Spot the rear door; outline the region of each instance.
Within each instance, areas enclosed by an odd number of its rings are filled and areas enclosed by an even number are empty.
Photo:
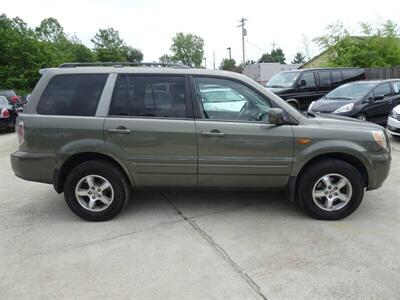
[[[137,186],[197,186],[197,146],[191,102],[188,102],[187,78],[182,75],[157,75],[120,74],[117,79],[108,114],[105,120],[104,133],[106,145],[110,151],[123,160],[130,170]]]
[[[270,124],[266,121],[268,111],[271,106],[271,102],[256,91],[240,82],[229,79],[213,77],[201,77],[197,76],[192,79],[196,97],[195,106],[199,113],[199,118],[196,118],[196,127],[198,146],[198,185],[205,187],[255,187],[266,188],[277,187],[282,188],[287,184],[293,161],[293,133],[291,125],[278,126]],[[229,90],[229,96],[225,95]]]
[[[332,88],[331,86],[332,84],[331,71],[327,70],[321,70],[317,72],[319,79],[319,90],[320,92],[325,94],[329,92]]]

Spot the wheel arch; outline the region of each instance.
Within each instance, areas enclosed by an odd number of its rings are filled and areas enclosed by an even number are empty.
[[[367,188],[369,183],[370,177],[369,179],[368,171],[366,167],[362,161],[353,155],[346,153],[336,152],[331,153],[325,153],[317,155],[311,158],[303,165],[299,171],[296,176],[291,176],[288,183],[286,191],[287,196],[289,197],[290,201],[295,202],[296,197],[297,193],[298,183],[298,179],[313,165],[317,163],[322,160],[331,159],[337,159],[346,162],[355,167],[360,174]]]
[[[130,174],[128,169],[124,165],[123,163],[112,157],[108,155],[102,153],[92,152],[81,152],[83,153],[78,153],[71,155],[68,159],[64,161],[60,168],[56,169],[53,174],[53,185],[55,189],[58,193],[62,193],[64,190],[64,184],[67,177],[71,170],[76,166],[84,162],[92,160],[101,160],[110,162],[120,169],[126,177],[131,185],[132,186],[134,185],[134,181]]]

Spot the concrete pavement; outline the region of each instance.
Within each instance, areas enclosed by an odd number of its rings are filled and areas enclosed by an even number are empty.
[[[400,286],[400,140],[393,141],[393,162],[390,175],[382,189],[366,193],[364,201],[352,216],[337,222],[324,222],[311,219],[279,194],[255,192],[219,192],[161,191],[135,192],[126,209],[113,221],[101,223],[91,223],[80,220],[67,207],[62,196],[54,192],[52,186],[20,180],[12,174],[8,155],[18,146],[15,133],[0,133],[0,299],[108,298],[163,299],[398,299]]]

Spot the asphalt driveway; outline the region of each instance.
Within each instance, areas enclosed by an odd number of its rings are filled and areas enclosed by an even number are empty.
[[[333,222],[316,221],[306,216],[295,206],[276,193],[246,192],[199,192],[161,191],[135,192],[126,209],[114,220],[102,223],[89,223],[77,218],[68,208],[62,196],[54,192],[52,186],[20,180],[13,175],[8,157],[18,145],[15,133],[0,133],[0,299],[111,298],[134,299],[398,299],[400,294],[400,141],[393,141],[393,162],[390,175],[382,189],[367,192],[363,203],[353,215],[344,220]]]

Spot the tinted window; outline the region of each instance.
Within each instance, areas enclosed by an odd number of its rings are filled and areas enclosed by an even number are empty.
[[[231,120],[254,121],[266,121],[266,117],[270,107],[269,101],[261,96],[257,93],[246,86],[235,81],[215,78],[206,78],[196,77],[195,82],[203,109],[204,117],[208,119]]]
[[[391,95],[390,83],[385,83],[375,88],[374,92],[374,96],[387,96]]]
[[[305,81],[306,85],[301,86],[301,88],[307,88],[314,87],[316,86],[314,74],[313,72],[306,72],[301,75],[300,83],[303,79]]]
[[[160,76],[126,75],[120,75],[117,80],[109,112],[109,115],[132,116],[159,117],[174,117],[183,118],[187,116],[186,109],[186,105],[185,84],[184,77]]]
[[[332,83],[335,84],[340,84],[340,83],[342,79],[341,72],[339,71],[332,71]]]
[[[353,70],[349,69],[351,70],[344,70],[342,71],[343,75],[343,79],[346,80],[352,79],[353,77],[357,77],[362,75],[363,71],[361,70]]]
[[[392,87],[395,95],[400,94],[400,82],[392,82]]]
[[[318,72],[320,81],[320,85],[323,86],[331,85],[331,81],[330,72],[328,71],[320,71]]]
[[[94,116],[106,81],[109,74],[67,74],[65,75],[57,75],[51,79],[39,101],[37,109],[38,114],[51,115]]]

